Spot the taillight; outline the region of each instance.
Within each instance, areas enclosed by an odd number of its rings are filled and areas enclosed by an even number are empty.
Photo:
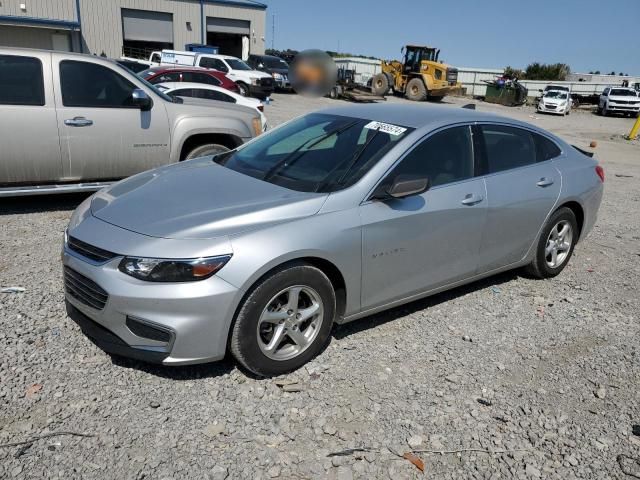
[[[605,180],[605,173],[603,168],[599,165],[598,164],[595,168],[596,173],[603,183]]]

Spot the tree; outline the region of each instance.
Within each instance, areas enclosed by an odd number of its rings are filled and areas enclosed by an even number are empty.
[[[594,74],[599,75],[601,74],[600,70],[596,70],[594,73]]]
[[[534,62],[527,66],[524,72],[524,78],[530,80],[542,80],[561,81],[565,80],[570,71],[570,67],[566,64],[561,63],[551,64],[542,64],[538,62]]]
[[[514,78],[523,79],[525,76],[525,72],[520,69],[514,68],[510,66],[506,66],[504,70],[504,74],[503,75],[507,78]]]

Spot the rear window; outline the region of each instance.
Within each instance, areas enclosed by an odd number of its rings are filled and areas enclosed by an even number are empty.
[[[33,57],[29,57],[6,55],[0,55],[0,104],[7,105],[24,105],[43,106],[45,102],[42,62],[38,59]]]

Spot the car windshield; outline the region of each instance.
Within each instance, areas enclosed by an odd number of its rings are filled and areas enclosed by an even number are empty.
[[[354,184],[382,157],[414,129],[351,117],[314,113],[294,120],[236,150],[216,156],[213,160],[229,169],[293,190],[307,192],[332,192],[346,188]]]
[[[286,69],[288,68],[288,64],[283,60],[278,58],[265,58],[263,62],[259,62],[262,63],[267,67],[270,68],[275,68]]]
[[[236,59],[225,59],[226,63],[234,70],[251,70],[251,67],[250,67],[244,62],[240,60]]]
[[[549,91],[545,93],[545,98],[567,99],[567,94],[566,92],[554,91]]]
[[[636,92],[632,90],[620,89],[612,89],[610,93],[611,96],[637,96]]]

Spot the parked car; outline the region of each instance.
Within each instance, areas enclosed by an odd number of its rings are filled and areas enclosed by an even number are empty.
[[[578,240],[584,238],[593,227],[603,192],[604,172],[595,160],[553,135],[528,123],[465,109],[376,104],[334,108],[299,117],[232,151],[142,173],[95,194],[77,208],[67,228],[63,257],[67,311],[93,341],[108,352],[171,365],[221,360],[229,350],[241,365],[260,376],[276,375],[296,369],[319,353],[328,339],[333,323],[343,323],[503,271],[524,266],[539,279],[558,275],[567,265]]]
[[[255,110],[237,105],[218,103],[212,108],[211,102],[194,99],[172,99],[114,61],[90,55],[12,48],[0,48],[0,143],[2,147],[2,160],[0,164],[0,196],[90,190],[100,188],[108,182],[152,168],[186,159],[232,149],[261,133],[261,121]]]
[[[129,59],[121,59],[114,60],[122,66],[127,68],[136,74],[144,70],[149,68],[149,64]]]
[[[612,113],[621,113],[630,116],[637,117],[640,113],[640,99],[637,92],[634,88],[624,87],[606,87],[600,97],[597,112],[601,115],[606,116]]]
[[[566,115],[570,114],[572,103],[569,92],[562,90],[546,90],[540,99],[537,108],[538,112]]]
[[[168,82],[185,82],[206,84],[221,87],[233,92],[239,92],[238,85],[221,72],[197,67],[183,67],[157,66],[146,69],[138,74],[140,77],[153,84]]]
[[[267,73],[273,77],[275,83],[275,87],[280,89],[289,90],[292,88],[289,78],[289,65],[282,59],[276,56],[264,55],[250,55],[248,59],[247,64],[252,68]]]
[[[260,100],[243,96],[225,89],[216,86],[197,83],[183,82],[169,82],[156,84],[156,87],[171,97],[181,97],[198,98],[226,102],[246,106],[255,109],[261,117],[263,133],[268,129],[267,120],[264,114],[264,105]]]
[[[274,90],[274,82],[272,76],[263,72],[253,70],[243,61],[236,57],[225,55],[218,55],[214,54],[184,51],[163,50],[161,60],[162,64],[167,65],[181,65],[196,66],[204,68],[216,70],[222,72],[238,84],[240,92],[243,96],[248,96],[252,95],[261,98],[265,98],[271,95]]]

